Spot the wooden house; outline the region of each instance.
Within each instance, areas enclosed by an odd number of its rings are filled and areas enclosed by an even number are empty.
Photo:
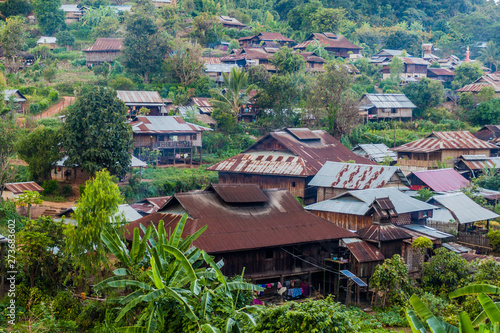
[[[355,275],[362,279],[369,279],[375,271],[377,265],[382,264],[386,258],[378,248],[373,243],[357,238],[343,238],[340,243],[341,249],[344,248],[346,249],[344,256],[348,264],[346,268]],[[333,264],[332,268],[336,268]]]
[[[75,22],[79,22],[85,14],[85,13],[89,8],[85,6],[78,4],[64,4],[62,5],[61,5],[60,9],[64,11],[65,15],[65,22],[66,24],[70,24]]]
[[[331,53],[336,57],[349,58],[355,59],[361,57],[362,57],[361,52],[362,48],[352,43],[346,38],[344,36],[326,32],[324,33],[314,33],[310,35],[305,41],[294,46],[294,49],[299,50],[305,50],[308,45],[322,45],[325,49],[327,51]]]
[[[157,162],[164,164],[172,163],[175,165],[176,161],[181,161],[185,163],[193,163],[194,154],[198,151],[200,164],[202,156],[202,131],[211,131],[210,128],[205,127],[185,122],[181,117],[175,116],[139,116],[132,118],[131,124],[133,132],[135,155],[140,157],[142,148],[161,151]]]
[[[475,81],[471,84],[465,86],[457,90],[458,93],[469,92],[476,94],[484,88],[490,87],[494,89],[496,97],[500,97],[500,75],[496,74],[486,74]]]
[[[175,7],[177,4],[177,0],[152,0],[153,4],[158,8],[160,8],[166,6],[170,6]]]
[[[435,207],[407,195],[395,188],[376,188],[378,189],[356,190],[351,190],[341,194],[333,198],[305,206],[305,209],[333,223],[350,230],[358,230],[370,226],[374,220],[373,212],[371,205],[375,199],[384,198],[389,198],[394,206],[397,217],[392,218],[392,223],[399,225],[415,223],[424,223],[427,218],[432,216]]]
[[[237,19],[227,16],[225,16],[221,15],[217,17],[218,22],[225,28],[234,28],[238,30],[247,29],[248,27],[244,24],[238,21]]]
[[[483,155],[490,156],[492,149],[496,149],[497,147],[487,142],[480,140],[467,131],[456,131],[454,132],[434,132],[422,139],[421,139],[390,149],[398,153],[398,164],[404,172],[408,172],[431,169],[435,169],[441,166],[452,166],[457,159],[463,155]]]
[[[366,93],[360,98],[359,107],[360,116],[366,121],[377,120],[390,120],[394,119],[405,120],[411,120],[413,110],[417,107],[403,94],[376,94]]]
[[[455,169],[463,176],[469,180],[479,177],[485,169],[500,169],[500,163],[498,163],[498,158],[493,159],[484,155],[462,155],[455,163]]]
[[[87,66],[91,67],[94,65],[104,63],[104,62],[111,63],[120,55],[124,47],[123,44],[123,39],[119,38],[98,38],[93,45],[81,51],[85,53],[86,58]]]
[[[427,77],[427,70],[430,63],[422,58],[404,57],[400,57],[403,63],[403,71],[401,76],[407,78],[418,78]],[[383,75],[383,79],[386,79],[390,77],[390,67],[388,62],[383,65],[382,71]]]
[[[195,118],[199,121],[213,128],[217,125],[217,122],[212,118],[213,106],[210,102],[209,98],[201,97],[191,97],[185,105],[177,107],[178,113],[185,119],[190,119]]]
[[[265,47],[263,48],[251,48],[235,49],[231,51],[229,55],[225,56],[220,59],[222,64],[232,64],[237,65],[240,67],[248,67],[260,65],[265,67],[269,72],[275,72],[276,70],[274,65],[270,61],[276,51],[280,50],[277,48],[271,48]]]
[[[28,182],[24,182],[10,183],[3,184],[2,189],[3,189],[2,196],[2,200],[11,200],[16,199],[18,195],[22,194],[26,191],[32,191],[40,193],[43,191],[42,187],[36,183],[32,181]]]
[[[444,83],[449,83],[449,82],[453,81],[454,77],[455,77],[455,73],[453,70],[445,68],[428,68],[427,72],[427,76],[429,79],[433,79]]]
[[[341,238],[356,237],[353,233],[305,211],[292,194],[285,190],[275,189],[260,189],[257,185],[243,184],[213,184],[203,191],[196,191],[176,194],[161,207],[157,212],[144,217],[126,226],[126,239],[131,242],[134,229],[142,225],[146,227],[152,224],[157,225],[160,220],[164,221],[166,231],[173,230],[184,213],[188,216],[183,237],[189,236],[206,225],[208,229],[192,244],[215,257],[215,261],[223,260],[224,264],[220,271],[227,276],[234,276],[244,272],[244,278],[250,279],[255,283],[278,283],[285,286],[287,281],[293,279],[306,281],[317,288],[320,284],[323,291],[323,283],[334,283],[337,274],[331,274],[322,268],[323,260],[330,257],[331,253],[335,252]]]
[[[500,148],[500,125],[486,125],[477,131],[478,132],[473,133],[474,136],[479,139],[490,143]],[[498,151],[492,151],[492,155],[493,154],[497,155]]]
[[[403,56],[403,52],[404,51],[400,50],[383,49],[373,55],[369,60],[370,63],[372,63],[372,59],[384,59],[384,61],[386,61],[390,60],[395,56],[401,57]],[[411,57],[411,55],[407,54],[405,55]],[[378,61],[374,62],[378,64]]]
[[[359,190],[381,188],[395,188],[401,190],[405,190],[409,189],[410,184],[400,169],[396,166],[371,165],[351,163],[333,162],[327,161],[319,171],[307,185],[317,187],[317,202],[323,201],[338,196],[338,195],[351,190]]]
[[[37,42],[37,46],[41,46],[42,45],[47,46],[52,50],[56,48],[57,38],[55,37],[49,37],[43,36],[39,38]]]
[[[120,100],[124,102],[128,109],[129,116],[136,116],[141,108],[147,108],[149,111],[149,116],[160,116],[168,114],[168,111],[166,110],[164,102],[158,92],[154,91],[129,91],[117,90],[117,95]]]
[[[17,112],[25,114],[28,108],[28,101],[24,95],[17,89],[9,89],[3,91],[4,98],[5,104],[13,109]]]
[[[290,46],[295,41],[291,39],[284,36],[280,33],[262,32],[256,35],[244,37],[238,39],[241,48],[260,47],[262,43],[267,42],[277,43],[281,46]]]
[[[223,75],[224,73],[229,74],[232,68],[236,67],[240,67],[236,64],[232,63],[221,63],[219,59],[219,63],[205,63],[205,72],[209,77],[215,81],[220,85],[222,85],[223,81]]]
[[[324,70],[324,65],[327,61],[313,52],[300,52],[299,54],[304,58],[306,71],[311,72],[323,72]]]
[[[346,162],[352,160],[359,163],[374,164],[370,161],[353,153],[324,130],[311,130],[307,128],[289,128],[282,131],[271,132],[262,138],[242,153],[215,164],[207,169],[219,172],[219,183],[257,184],[263,188],[283,188],[289,190],[293,195],[302,199],[306,202],[314,202],[316,198],[316,188],[307,185],[327,161]]]

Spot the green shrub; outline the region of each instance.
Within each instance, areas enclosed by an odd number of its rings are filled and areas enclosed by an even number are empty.
[[[62,186],[60,191],[60,195],[66,198],[67,198],[73,195],[73,189],[70,185],[66,184]]]
[[[49,96],[50,100],[55,102],[56,101],[59,99],[59,95],[58,91],[54,90],[51,90],[49,94]]]
[[[404,312],[404,308],[394,306],[386,311],[375,313],[375,317],[381,324],[385,326],[396,327],[404,327],[409,326]]]
[[[42,111],[46,109],[47,109],[50,104],[50,100],[45,98],[39,101],[40,108],[40,111]]]
[[[31,103],[29,106],[29,111],[30,113],[35,115],[39,113],[40,109],[40,105],[37,103]]]
[[[75,67],[81,67],[86,66],[86,59],[82,58],[77,58],[79,59],[75,59],[71,61],[71,65]]]
[[[491,245],[496,252],[500,252],[500,230],[495,230],[497,231],[491,231],[488,233],[488,237]]]
[[[59,193],[60,188],[59,183],[55,180],[48,180],[43,182],[42,186],[43,190],[44,188],[43,195],[47,196],[48,195],[55,195]]]
[[[78,298],[74,297],[70,291],[61,291],[56,294],[53,303],[53,307],[54,313],[57,319],[68,320],[75,320],[79,315],[81,313],[82,307],[81,303]]]
[[[86,185],[83,184],[79,185],[79,195],[80,197],[84,194],[85,190],[85,186]]]
[[[82,309],[80,313],[76,319],[78,326],[81,330],[86,332],[93,328],[96,323],[101,322],[105,319],[106,311],[106,305],[102,302],[88,302]]]

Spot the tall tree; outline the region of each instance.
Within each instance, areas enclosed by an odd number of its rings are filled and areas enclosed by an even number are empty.
[[[162,63],[168,48],[164,37],[155,22],[155,12],[150,0],[143,2],[140,6],[135,7],[133,12],[126,20],[126,33],[124,41],[124,48],[123,52],[124,64],[130,72],[136,73],[142,77],[145,83],[149,83],[151,75],[160,72]]]
[[[8,0],[0,4],[0,12],[3,17],[22,16],[28,15],[32,10],[33,9],[31,3],[27,1],[23,0]]]
[[[25,41],[26,30],[25,27],[25,18],[17,16],[7,18],[5,24],[1,27],[0,32],[0,43],[2,46],[3,51],[3,55],[5,58],[4,64],[5,64],[7,72],[15,72],[19,69],[20,65],[18,61],[18,55],[22,48]]]
[[[402,91],[418,108],[414,114],[414,116],[419,117],[424,115],[425,111],[429,109],[437,106],[443,102],[444,94],[444,88],[442,83],[435,80],[431,80],[427,78],[423,78],[417,83],[410,83],[403,88]]]
[[[101,272],[107,265],[106,249],[101,239],[101,233],[105,231],[111,232],[118,222],[116,215],[119,205],[123,200],[118,187],[113,181],[111,176],[107,170],[96,172],[95,178],[87,181],[84,192],[78,201],[78,205],[72,217],[77,223],[76,227],[67,231],[66,253],[70,255],[75,266],[79,271],[80,278],[87,278],[94,275],[98,280],[101,276]]]
[[[402,79],[400,77],[402,73],[404,68],[404,64],[403,62],[398,56],[394,56],[390,63],[389,64],[390,74],[391,80],[396,81],[394,82],[398,82]]]
[[[214,107],[223,110],[231,110],[234,116],[238,116],[242,106],[248,102],[250,91],[255,87],[252,85],[248,85],[248,73],[240,69],[233,67],[228,75],[227,73],[223,73],[223,78],[225,89],[223,90],[215,90],[217,89],[210,90],[214,98],[210,100]]]
[[[60,10],[61,4],[61,0],[34,0],[33,4],[33,8],[38,25],[42,32],[48,35],[52,35],[62,29],[65,25],[65,16],[64,11]]]
[[[63,146],[68,156],[67,165],[80,165],[83,169],[92,174],[105,168],[120,177],[124,176],[128,171],[131,159],[130,150],[132,146],[132,131],[130,125],[126,122],[127,109],[122,101],[118,99],[116,92],[111,88],[97,86],[80,95],[70,111],[68,111],[66,120],[63,126]]]
[[[12,117],[8,116],[0,120],[0,201],[3,200],[2,196],[4,189],[4,185],[14,179],[16,169],[9,164],[9,159],[14,152],[15,143],[19,137],[21,133],[21,131],[14,121]]]
[[[488,42],[485,48],[479,51],[481,52],[479,59],[484,62],[484,63],[489,65],[490,71],[493,71],[493,68],[498,71],[498,65],[500,61],[500,50],[497,46],[493,41],[489,41],[491,42]]]
[[[198,44],[193,44],[188,42],[184,42],[177,38],[172,45],[175,45],[173,52],[168,55],[164,62],[163,68],[168,79],[172,78],[177,81],[182,85],[190,85],[203,75],[204,71],[204,63],[202,59],[202,47]]]
[[[455,70],[455,76],[453,82],[452,80],[452,85],[454,89],[458,89],[464,86],[473,82],[477,79],[483,75],[483,70],[482,72],[481,65],[477,62],[470,63],[464,62],[458,66]]]
[[[304,58],[300,54],[293,52],[292,48],[284,47],[274,54],[271,60],[272,64],[274,64],[278,73],[284,73],[292,74],[304,68],[305,64]]]

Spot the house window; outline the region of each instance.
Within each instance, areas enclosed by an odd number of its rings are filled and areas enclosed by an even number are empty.
[[[391,111],[392,113],[396,113],[397,111],[396,107],[395,109],[394,107]]]
[[[192,136],[192,140],[194,141],[197,140],[197,134],[193,134]]]
[[[294,182],[293,181],[291,185],[294,189],[296,187],[296,183]]]
[[[265,254],[265,259],[274,259],[274,250],[272,249],[266,249]]]
[[[178,140],[178,136],[172,136],[172,141],[177,142]]]

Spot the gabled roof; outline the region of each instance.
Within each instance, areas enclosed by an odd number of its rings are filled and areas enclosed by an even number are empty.
[[[43,36],[38,39],[37,44],[55,44],[57,42],[57,38],[55,37],[49,37]]]
[[[306,206],[305,209],[310,210],[341,213],[365,216],[369,211],[372,203],[378,198],[386,198],[388,197],[393,204],[397,213],[400,214],[421,211],[432,210],[437,208],[407,195],[395,188],[377,188],[379,189],[358,190],[354,190],[343,193],[333,198]]]
[[[452,70],[445,68],[435,68],[429,67],[428,69],[428,73],[429,72],[436,76],[455,76],[455,72]]]
[[[423,225],[415,224],[410,224],[406,225],[401,225],[400,227],[404,229],[409,233],[412,234],[417,233],[417,238],[420,235],[424,236],[432,240],[454,238],[455,236],[451,234]]]
[[[220,23],[228,25],[243,27],[246,25],[240,22],[236,19],[228,16],[221,16],[223,15],[217,17]]]
[[[337,140],[325,131],[321,130],[316,130],[312,131],[306,128],[292,128],[281,131],[272,132],[262,138],[249,148],[242,153],[220,162],[208,168],[208,170],[229,172],[242,173],[305,177],[315,175],[327,161],[333,161],[342,162],[353,160],[358,163],[375,164],[374,162],[355,154],[345,147]],[[275,141],[285,148],[281,150],[259,149],[258,146],[265,142],[270,142]]]
[[[11,192],[15,195],[21,194],[25,191],[29,191],[42,192],[43,188],[39,185],[36,183],[32,181],[28,182],[8,183],[4,184],[5,191],[6,190]]]
[[[148,226],[151,220],[156,226],[159,220],[165,221],[165,230],[172,230],[184,212],[188,217],[183,237],[190,235],[206,225],[208,229],[192,244],[210,253],[216,253],[247,250],[296,244],[325,241],[356,236],[351,232],[310,213],[306,212],[292,194],[285,190],[269,189],[261,190],[258,195],[255,190],[248,200],[252,199],[255,195],[268,197],[266,202],[236,202],[232,200],[227,201],[220,193],[228,193],[220,183],[217,191],[210,187],[206,190],[186,193],[177,193],[158,212],[142,218],[128,225],[126,238],[130,240],[133,233],[133,229],[141,224]],[[237,191],[237,185],[226,185],[232,187],[231,192]],[[247,193],[240,193],[239,198],[247,198]],[[240,191],[244,192],[248,187],[242,186]]]
[[[403,184],[402,188],[407,188],[403,185],[411,186],[408,181],[398,166],[392,166],[372,165],[349,163],[333,162],[327,161],[319,171],[307,185],[312,186],[338,188],[354,190],[377,188],[381,188],[385,186],[395,174]]]
[[[317,55],[316,53],[312,52],[300,52],[299,54],[303,57],[306,62],[323,63],[327,62],[326,61],[325,59]]]
[[[123,43],[123,39],[121,38],[97,38],[93,45],[81,51],[86,52],[93,52],[114,51],[122,51],[124,48]]]
[[[172,197],[169,196],[165,196],[161,197],[155,197],[147,198],[132,204],[130,206],[143,215],[151,214],[157,212],[160,207],[168,200]]]
[[[250,40],[254,38],[256,38],[259,40],[264,41],[268,41],[289,42],[293,42],[295,41],[291,39],[284,36],[280,33],[264,32],[262,32],[258,34],[257,35],[244,37],[240,38],[239,41]]]
[[[376,162],[380,163],[385,161],[389,157],[393,161],[397,161],[397,154],[394,152],[389,150],[389,147],[382,143],[383,144],[358,144],[353,150],[353,152],[361,156],[366,157]]]
[[[181,117],[175,116],[138,116],[136,121],[131,122],[133,132],[137,134],[145,134],[168,133],[196,133],[204,131],[211,131],[211,129],[206,127],[201,126],[185,122]]]
[[[309,36],[304,42],[300,43],[293,48],[296,49],[305,49],[309,45],[315,45],[318,41],[326,48],[333,48],[346,49],[361,50],[362,48],[352,43],[346,38],[344,36],[326,32],[327,33],[314,33]]]
[[[356,259],[358,262],[362,263],[367,262],[382,261],[386,258],[380,251],[377,247],[370,243],[362,240],[358,238],[343,238],[342,241]]]
[[[142,217],[137,211],[127,204],[119,204],[117,211],[114,216],[114,218],[124,218],[125,222],[131,222],[136,220]],[[70,216],[79,208],[77,207],[71,207],[54,216],[59,218],[66,217],[65,222],[73,224],[77,222]]]
[[[401,108],[412,109],[417,107],[407,98],[405,94],[375,94],[367,93],[362,96],[361,101],[365,98],[369,99],[369,104],[364,104],[360,106],[364,108],[368,105],[372,105],[377,108]]]
[[[500,216],[493,212],[480,206],[467,196],[461,192],[459,193],[453,193],[433,196],[427,201],[428,203],[437,204],[447,209],[458,223],[463,224],[492,219],[494,219]],[[436,220],[435,216],[432,220]]]
[[[422,171],[416,171],[411,173],[408,177],[410,180],[414,177],[418,178],[432,190],[436,192],[443,192],[456,191],[468,186],[470,182],[459,173],[455,170],[451,168],[446,168],[444,169],[438,169]]]
[[[479,139],[484,140],[482,141],[496,142],[499,137],[500,139],[500,125],[486,125],[481,128],[481,129],[474,133],[472,134]]]
[[[429,62],[424,59],[420,58],[410,57],[401,57],[401,59],[405,64],[424,65],[428,66],[431,65]]]
[[[482,170],[486,168],[494,168],[497,166],[496,165],[490,158],[485,155],[462,155],[456,163],[457,166],[460,166],[460,163],[463,163],[468,169],[473,170]]]
[[[157,91],[130,91],[116,90],[118,98],[122,101],[127,105],[157,105],[161,106],[164,105],[163,100]]]
[[[59,9],[63,10],[65,12],[82,12],[88,8],[79,4],[62,4]]]
[[[482,83],[473,83],[456,90],[458,92],[479,92],[483,89],[485,88],[492,87],[495,91],[496,93],[500,92],[500,85],[493,85],[489,83],[485,82],[480,82]]]
[[[391,150],[401,152],[430,152],[442,150],[467,149],[467,150],[480,149],[482,150],[487,149],[495,149],[497,147],[489,143],[476,138],[468,131],[455,131],[453,132],[433,132],[425,138],[408,143],[391,149]]]
[[[403,229],[395,225],[391,224],[373,224],[369,226],[361,229],[356,232],[359,237],[363,239],[367,239],[373,241],[382,241],[380,242],[388,241],[392,241],[409,239],[413,237]]]
[[[27,100],[23,94],[17,89],[9,89],[3,91],[5,101],[9,101],[10,100],[10,96],[14,96],[14,102],[26,102]]]
[[[239,49],[232,50],[230,54],[226,56],[220,58],[221,62],[235,61],[244,59],[248,60],[263,59],[268,59],[273,56],[274,52],[268,52],[268,48],[245,48]]]
[[[404,50],[381,49],[383,50],[381,50],[373,55],[373,57],[388,56],[401,56]]]

